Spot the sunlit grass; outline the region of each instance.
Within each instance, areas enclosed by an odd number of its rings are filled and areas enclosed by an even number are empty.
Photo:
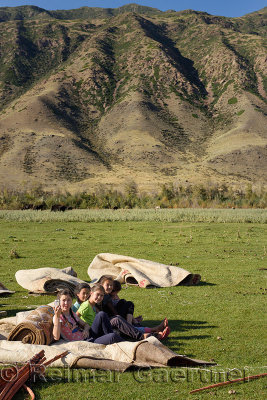
[[[172,331],[165,344],[177,353],[208,361],[213,359],[219,364],[213,371],[222,371],[233,379],[241,374],[252,375],[266,372],[264,350],[266,346],[265,334],[266,280],[266,226],[257,219],[249,223],[220,223],[208,221],[170,222],[166,220],[89,222],[66,222],[70,215],[85,216],[82,211],[57,214],[38,212],[19,212],[15,220],[0,220],[0,280],[11,290],[17,291],[13,296],[1,298],[2,308],[11,316],[19,311],[52,301],[54,296],[31,296],[15,282],[14,274],[19,269],[50,267],[62,268],[72,266],[81,279],[89,280],[87,269],[94,256],[101,252],[117,253],[180,266],[192,272],[202,274],[202,283],[195,287],[177,287],[157,289],[123,288],[122,296],[135,302],[136,314],[143,314],[147,326],[153,326],[167,315]],[[38,399],[52,400],[86,399],[162,399],[192,398],[208,399],[212,396],[222,399],[230,398],[228,392],[231,388],[237,392],[233,398],[248,399],[264,399],[265,379],[210,390],[201,394],[189,395],[190,390],[210,384],[210,368],[207,377],[202,372],[190,373],[191,378],[187,381],[184,370],[163,369],[145,373],[140,381],[131,373],[119,374],[115,381],[110,381],[108,376],[85,382],[87,371],[83,372],[82,382],[64,382],[57,379],[32,384]],[[18,216],[35,215],[36,222],[19,221]],[[39,221],[37,217],[47,216],[51,218],[62,218],[67,220]],[[151,211],[147,215],[162,215],[165,210]],[[257,210],[248,210],[250,217],[258,215]],[[107,211],[107,215],[119,215],[117,211]],[[16,212],[10,212],[4,215],[14,217]],[[237,215],[237,210],[228,210],[233,215]],[[9,256],[15,252],[20,257],[16,258]],[[20,399],[26,397],[24,393],[15,398]],[[134,209],[127,215],[134,215]],[[175,370],[178,375],[170,375]]]
[[[44,222],[48,221],[71,222],[92,222],[115,221],[146,221],[179,222],[215,222],[230,223],[234,222],[263,223],[267,223],[267,211],[263,209],[196,209],[189,208],[185,209],[120,209],[116,210],[102,209],[101,210],[91,209],[72,210],[63,212],[52,212],[47,210],[43,211],[27,210],[0,210],[0,218],[7,221]]]

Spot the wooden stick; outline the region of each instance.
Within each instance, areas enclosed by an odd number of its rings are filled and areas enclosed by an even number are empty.
[[[26,391],[27,389],[27,391],[30,395],[31,396],[31,400],[35,400],[35,396],[34,393],[30,387],[29,387],[25,384],[24,383],[23,387]]]
[[[15,375],[14,380],[6,381],[8,382],[1,381],[1,385],[0,400],[11,400],[20,387],[24,386],[30,395],[32,400],[34,400],[35,396],[31,389],[26,386],[25,383],[34,372],[40,372],[42,367],[44,368],[56,360],[65,356],[69,353],[69,351],[65,351],[62,353],[45,362],[46,358],[44,356],[44,351],[42,351],[33,356],[30,361],[29,361],[18,370]],[[11,369],[7,369],[13,372],[16,372]]]
[[[16,379],[11,381],[8,381],[3,389],[0,394],[0,400],[7,400],[10,395],[11,392],[13,397],[16,392],[16,388],[18,381],[22,379],[24,376],[28,375],[29,378],[29,363],[26,364],[26,365],[21,368],[18,372]]]
[[[190,391],[190,394],[195,393],[200,391],[209,389],[221,386],[224,386],[232,383],[244,381],[247,381],[260,378],[266,376],[267,376],[267,373],[264,373],[262,374],[251,376],[246,377],[237,379],[230,381],[221,382],[219,383],[204,387]]]
[[[69,352],[70,351],[66,351],[58,355],[44,363],[42,364],[45,366],[47,366],[57,360],[57,359],[62,358],[68,354]]]
[[[24,383],[29,379],[31,372],[31,365],[37,363],[44,358],[44,350],[43,350],[33,356],[27,363],[18,370],[15,379],[7,382],[0,394],[0,400],[11,400],[15,394]]]

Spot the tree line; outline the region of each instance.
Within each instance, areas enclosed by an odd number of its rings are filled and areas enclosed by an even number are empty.
[[[13,210],[18,209],[22,210],[31,209],[40,210],[63,211],[74,209],[86,209],[90,208],[109,209],[154,208],[266,208],[267,202],[267,191],[263,188],[256,190],[249,185],[242,189],[238,189],[224,185],[205,186],[203,185],[175,185],[171,183],[162,185],[159,191],[154,193],[139,192],[136,184],[134,182],[127,184],[123,191],[115,190],[106,190],[102,188],[94,192],[81,192],[73,194],[68,192],[62,193],[54,193],[43,190],[41,186],[35,188],[31,190],[25,191],[2,189],[0,192],[0,208]]]

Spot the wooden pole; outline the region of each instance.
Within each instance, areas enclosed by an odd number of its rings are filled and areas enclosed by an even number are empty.
[[[25,384],[24,383],[23,387],[30,395],[31,396],[31,400],[35,400],[35,396],[33,391],[32,391],[30,387],[29,387]]]
[[[200,391],[209,389],[221,386],[224,386],[229,384],[238,382],[247,381],[260,378],[266,376],[267,376],[267,373],[262,373],[264,374],[255,375],[237,379],[230,381],[221,382],[219,383],[204,387],[190,391],[190,394],[192,394]]]
[[[47,366],[53,362],[60,358],[62,358],[68,354],[69,352],[68,350],[58,355],[44,363],[42,364],[45,366]]]
[[[58,359],[63,357],[70,352],[66,351],[56,356],[50,360],[46,361],[46,359],[44,356],[44,350],[38,353],[16,372],[14,368],[8,368],[6,371],[14,375],[11,376],[11,380],[5,382],[4,378],[0,380],[0,386],[1,390],[0,395],[0,400],[11,400],[15,394],[20,388],[22,386],[26,387],[25,388],[31,396],[31,399],[34,400],[34,393],[25,383],[33,373],[38,372],[42,367],[43,369],[54,361]]]

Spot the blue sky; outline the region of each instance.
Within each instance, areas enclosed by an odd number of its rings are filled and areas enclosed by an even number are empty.
[[[251,12],[256,11],[266,6],[267,4],[266,0],[185,0],[137,0],[133,1],[113,0],[100,0],[96,1],[92,0],[37,0],[33,1],[29,0],[0,0],[0,7],[12,7],[22,5],[35,5],[48,10],[63,9],[71,9],[85,6],[92,7],[116,8],[126,4],[133,3],[144,5],[151,7],[157,8],[163,11],[170,9],[176,10],[177,11],[187,9],[192,9],[207,12],[214,15],[220,15],[232,17],[238,17]]]

